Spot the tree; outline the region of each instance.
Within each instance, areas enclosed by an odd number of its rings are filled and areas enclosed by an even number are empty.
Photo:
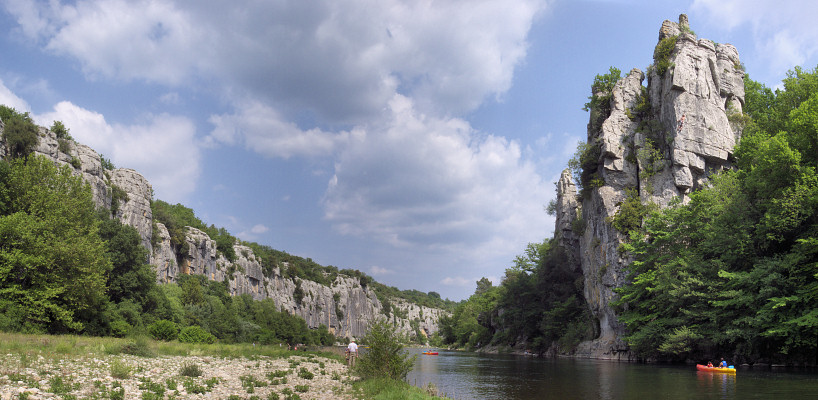
[[[478,281],[476,283],[476,287],[475,294],[478,295],[485,293],[490,290],[493,286],[492,282],[488,279],[485,276]]]
[[[69,129],[65,127],[62,121],[54,121],[50,129],[54,133],[58,139],[66,139],[70,140],[72,139],[69,133]]]
[[[119,302],[125,299],[132,299],[143,308],[147,306],[149,299],[149,294],[156,284],[156,274],[150,265],[146,263],[147,257],[147,252],[141,243],[141,238],[138,233],[133,227],[123,224],[117,219],[111,219],[103,214],[99,232],[100,236],[107,244],[107,254],[112,263],[112,270],[108,280],[108,293],[111,300],[115,302]]]
[[[369,350],[361,356],[355,370],[363,379],[378,378],[386,378],[403,381],[413,367],[417,355],[409,356],[403,349],[404,347],[397,332],[397,328],[389,323],[384,319],[375,319],[370,324],[367,330],[367,334],[361,339],[361,343],[369,345]]]
[[[3,185],[8,196],[0,222],[0,312],[13,312],[15,329],[44,332],[81,332],[84,325],[75,317],[78,313],[99,309],[105,302],[105,277],[112,267],[106,256],[105,244],[98,236],[98,224],[89,186],[79,177],[72,176],[71,169],[65,166],[58,168],[50,161],[42,157],[34,157],[25,164],[21,161],[13,160]]]
[[[5,125],[3,135],[8,151],[12,158],[27,158],[29,154],[33,152],[39,141],[38,129],[26,112],[25,114],[17,113],[12,111],[11,116],[3,119]]]

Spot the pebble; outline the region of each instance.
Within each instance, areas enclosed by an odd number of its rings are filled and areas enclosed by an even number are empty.
[[[125,389],[125,399],[139,399],[146,390],[138,387],[146,380],[160,384],[165,388],[164,399],[175,393],[175,399],[226,399],[233,394],[244,400],[256,395],[259,399],[266,399],[271,392],[279,393],[281,398],[286,398],[281,392],[285,388],[295,391],[296,385],[309,385],[309,390],[304,393],[297,393],[301,399],[352,399],[349,382],[350,378],[346,366],[334,360],[318,357],[291,356],[287,358],[256,357],[251,360],[246,358],[224,358],[204,356],[165,356],[150,358],[122,355],[50,359],[39,357],[24,369],[19,367],[19,355],[0,356],[0,400],[16,399],[21,392],[29,392],[29,400],[42,399],[61,399],[66,393],[79,399],[91,397],[103,390],[110,392],[117,382]],[[217,377],[219,381],[210,391],[203,394],[186,392],[184,381],[192,380],[196,385],[206,387],[206,380]],[[198,365],[204,374],[199,377],[191,378],[178,375],[182,366],[191,363]],[[287,384],[271,385],[266,373],[287,369]],[[54,395],[49,384],[57,377],[61,377],[65,385],[72,385],[72,391]],[[111,367],[115,362],[130,369],[128,378],[118,379],[111,376]],[[253,393],[248,393],[240,378],[250,374],[264,386],[254,387]],[[315,375],[309,380],[299,377],[298,372],[303,367]],[[177,390],[168,389],[167,380],[176,380]],[[25,381],[11,381],[10,376],[18,377],[25,376]],[[297,366],[291,368],[291,362],[298,362]],[[335,373],[340,379],[331,379]],[[319,362],[323,363],[324,368],[319,367]]]

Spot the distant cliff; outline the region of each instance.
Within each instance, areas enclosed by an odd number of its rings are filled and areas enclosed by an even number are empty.
[[[624,329],[610,303],[618,296],[613,290],[625,284],[625,267],[633,260],[620,247],[628,239],[622,226],[615,223],[622,215],[624,206],[632,200],[644,206],[665,207],[675,200],[686,202],[689,193],[706,185],[708,176],[731,166],[732,152],[741,135],[740,127],[731,125],[729,116],[741,114],[744,101],[743,69],[736,48],[729,44],[719,44],[707,39],[698,39],[690,29],[686,15],[681,15],[678,22],[664,21],[659,33],[659,42],[654,52],[654,62],[647,73],[634,69],[617,81],[612,90],[608,102],[600,107],[602,124],[596,122],[598,110],[591,110],[591,121],[588,126],[586,156],[592,158],[583,172],[595,178],[585,183],[580,195],[570,173],[566,169],[558,183],[555,236],[566,250],[572,263],[583,272],[585,299],[599,325],[599,338],[579,345],[576,355],[597,358],[628,358],[628,345],[622,340]],[[646,76],[647,87],[641,86]]]
[[[387,315],[403,334],[427,336],[438,330],[437,321],[444,310],[417,305],[400,298],[390,298],[386,309],[372,288],[363,286],[359,278],[340,274],[327,286],[308,280],[285,278],[280,273],[283,264],[266,277],[262,272],[262,266],[251,248],[237,243],[233,245],[237,258],[232,262],[216,251],[216,243],[207,234],[196,228],[186,227],[187,254],[180,254],[172,247],[167,229],[160,223],[154,223],[151,207],[152,188],[149,182],[135,170],[125,168],[105,169],[100,155],[89,147],[68,139],[60,139],[48,129],[39,126],[39,143],[33,152],[47,157],[62,165],[68,164],[91,186],[95,205],[112,210],[112,214],[122,222],[135,228],[141,237],[142,245],[149,251],[151,264],[155,267],[158,283],[173,283],[181,274],[199,274],[216,281],[227,281],[229,292],[233,295],[248,294],[257,300],[271,298],[279,309],[303,317],[311,329],[324,325],[337,336],[353,337],[364,335],[369,321],[380,315]],[[6,146],[0,134],[0,157],[5,157]],[[305,295],[297,302],[295,294],[298,285]],[[336,310],[341,311],[342,318],[338,318]],[[0,133],[4,125],[0,120]],[[159,238],[152,238],[155,231]]]

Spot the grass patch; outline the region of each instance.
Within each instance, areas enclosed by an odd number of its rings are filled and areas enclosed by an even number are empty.
[[[132,369],[123,363],[119,360],[113,360],[110,365],[110,373],[112,378],[119,379],[128,379],[131,375]]]
[[[262,387],[267,386],[267,382],[259,379],[252,375],[244,375],[239,377],[243,388],[249,393],[254,393],[256,387]]]
[[[132,341],[130,341],[122,345],[121,349],[121,353],[143,357],[155,357],[155,352],[150,348],[150,344],[148,339],[142,336],[139,337],[137,337]]]
[[[186,362],[180,369],[179,374],[180,376],[191,377],[198,377],[203,375],[203,372],[201,368],[198,364]]]
[[[311,380],[314,378],[314,374],[305,368],[303,366],[298,372],[298,376],[302,378],[307,380]]]
[[[438,397],[429,393],[428,389],[433,389],[436,395],[437,389],[433,386],[427,386],[427,390],[422,389],[411,385],[405,382],[386,378],[372,378],[353,383],[353,388],[354,394],[357,398],[362,399],[388,400],[395,399],[429,400],[438,399],[450,399],[447,397]]]

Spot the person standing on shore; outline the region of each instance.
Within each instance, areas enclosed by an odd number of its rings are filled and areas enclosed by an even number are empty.
[[[348,359],[348,363],[349,367],[354,367],[355,362],[355,358],[357,358],[358,354],[358,346],[355,342],[354,338],[352,338],[347,348],[349,354]]]

